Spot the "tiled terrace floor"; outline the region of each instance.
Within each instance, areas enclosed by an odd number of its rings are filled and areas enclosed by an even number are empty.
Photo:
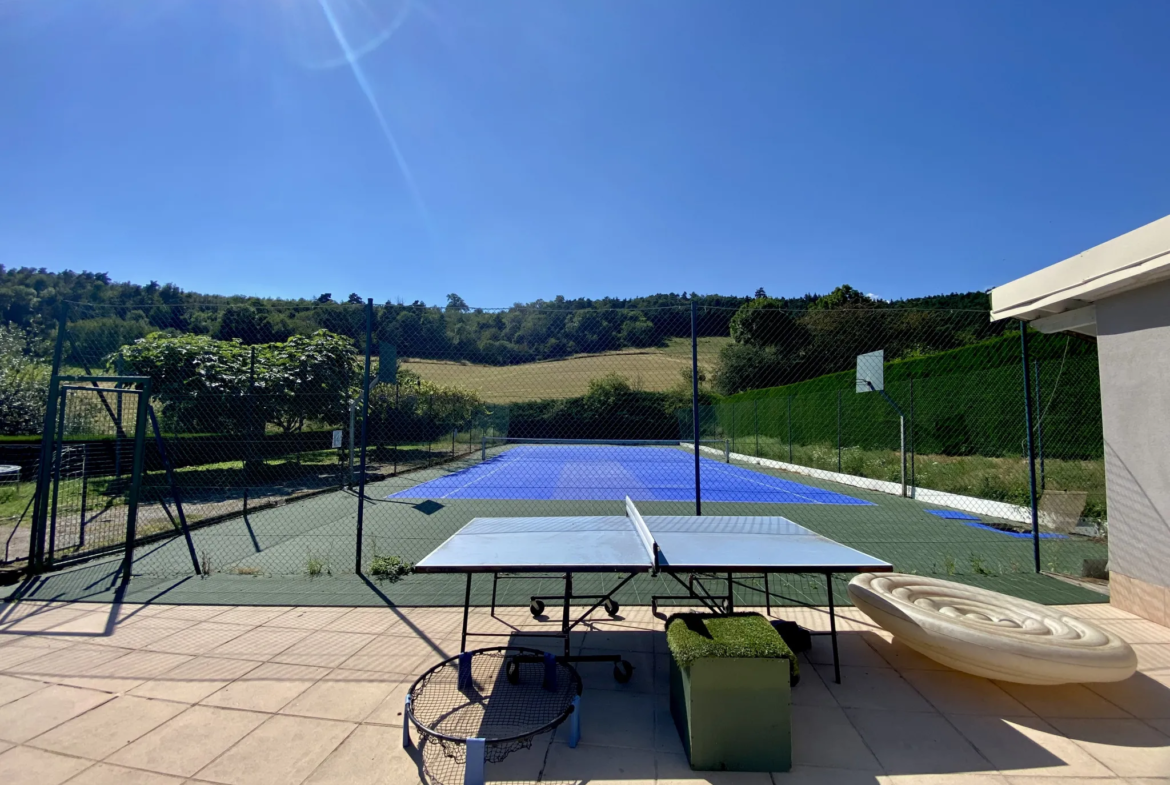
[[[184,783],[351,785],[419,782],[418,763],[401,748],[402,701],[410,680],[435,661],[458,651],[460,613],[455,610],[25,604],[0,606],[0,783],[7,785],[162,785]],[[568,783],[939,783],[1047,785],[1051,783],[1170,783],[1170,630],[1104,605],[1071,609],[1119,632],[1138,649],[1141,672],[1126,683],[1042,688],[992,682],[945,669],[890,640],[850,607],[842,610],[843,685],[834,685],[827,638],[817,638],[793,695],[793,772],[781,774],[703,774],[689,770],[667,708],[667,657],[661,623],[644,608],[623,609],[624,620],[595,624],[574,643],[586,651],[621,650],[637,669],[629,685],[616,685],[606,665],[580,666],[585,685],[582,744],[569,750],[561,731],[487,769],[489,781]],[[813,628],[827,628],[827,616],[816,609],[784,609],[785,616]],[[525,609],[506,609],[504,618],[532,627]],[[498,623],[476,611],[472,627],[485,630]]]

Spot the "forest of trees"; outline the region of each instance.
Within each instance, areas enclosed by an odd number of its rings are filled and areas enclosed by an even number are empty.
[[[813,294],[787,298],[768,298],[762,288],[751,296],[660,294],[636,298],[568,299],[561,296],[489,311],[470,307],[459,294],[448,294],[446,304],[387,302],[374,307],[375,354],[381,343],[394,345],[399,356],[507,365],[588,353],[657,346],[670,338],[690,336],[690,305],[693,299],[700,307],[699,333],[705,335],[728,336],[735,311],[750,301],[767,298],[768,306],[809,322],[803,315],[817,311],[867,307],[988,311],[988,295],[976,292],[883,302],[871,300],[846,285],[823,297]],[[67,361],[94,365],[123,345],[157,331],[208,336],[222,340],[238,339],[245,344],[270,344],[323,329],[353,339],[358,347],[364,345],[365,321],[364,298],[355,292],[345,297],[328,294],[297,300],[212,295],[187,292],[174,285],[118,283],[103,273],[0,267],[0,324],[10,324],[28,333],[33,347],[45,353],[61,309],[68,307],[69,340]],[[949,336],[938,348],[948,348],[988,336],[982,335]],[[760,349],[769,346],[766,336],[740,342]]]

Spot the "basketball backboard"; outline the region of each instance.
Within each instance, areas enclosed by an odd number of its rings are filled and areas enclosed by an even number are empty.
[[[884,349],[857,356],[857,366],[856,393],[884,390]]]

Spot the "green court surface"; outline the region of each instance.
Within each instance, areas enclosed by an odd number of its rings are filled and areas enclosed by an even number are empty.
[[[109,601],[249,605],[462,605],[464,576],[411,575],[395,583],[372,576],[378,559],[393,556],[415,563],[474,517],[598,515],[623,515],[623,504],[617,501],[478,499],[414,499],[402,491],[478,463],[474,458],[369,484],[365,509],[361,576],[356,573],[357,496],[341,489],[196,529],[192,533],[197,558],[209,575],[196,577],[182,536],[138,546],[131,582],[119,590],[119,555],[40,576],[7,589],[11,599]],[[897,570],[959,581],[1050,605],[1107,601],[1104,594],[1034,572],[1033,540],[930,515],[935,505],[751,465],[754,471],[872,502],[867,505],[703,502],[705,515],[781,515],[835,540],[892,563]],[[1108,548],[1102,540],[1075,536],[1040,541],[1042,570],[1080,576],[1084,559],[1105,559]],[[827,603],[823,576],[774,575],[771,590],[786,597],[773,604]],[[677,585],[665,577],[639,576],[617,595],[622,604],[648,604],[651,594],[671,594]],[[557,584],[526,579],[500,583],[499,605],[526,605],[532,593],[555,593]],[[695,511],[691,502],[647,501],[637,505],[645,515],[689,515]],[[583,594],[613,583],[613,574],[577,575],[574,589]],[[473,602],[486,605],[490,599],[491,577],[478,575],[473,585]],[[763,594],[745,586],[737,589],[738,605],[763,605]],[[848,604],[845,584],[851,576],[842,575],[834,582],[835,601]],[[1003,523],[982,514],[984,524]]]

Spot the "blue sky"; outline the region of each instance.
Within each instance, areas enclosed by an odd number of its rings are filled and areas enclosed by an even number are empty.
[[[1170,213],[1170,62],[1164,57],[1170,2],[820,2],[676,0],[489,0],[8,0],[0,5],[0,264],[107,271],[117,280],[173,282],[196,291],[291,297],[329,293],[436,302],[453,290],[475,305],[498,306],[552,296],[626,296],[668,291],[799,294],[845,283],[888,298],[993,287]]]

